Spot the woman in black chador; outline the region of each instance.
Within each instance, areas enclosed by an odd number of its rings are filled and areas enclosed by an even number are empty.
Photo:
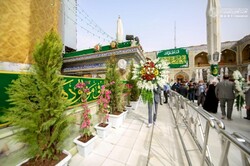
[[[208,89],[206,93],[206,97],[205,99],[203,108],[207,111],[213,113],[217,113],[218,104],[218,100],[215,94],[215,88],[216,82],[211,83],[208,87]]]

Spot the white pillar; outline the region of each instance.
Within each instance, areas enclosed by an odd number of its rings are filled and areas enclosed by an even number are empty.
[[[195,74],[195,82],[198,83],[199,81],[199,74],[197,73],[199,73],[198,69],[196,69]]]
[[[228,69],[229,68],[225,67],[225,75],[228,75]]]
[[[203,80],[203,73],[201,68],[199,71],[199,80]]]
[[[222,67],[220,70],[220,83],[223,79],[223,75],[224,71]]]
[[[249,64],[247,69],[248,69],[247,79],[247,83],[250,84],[250,64]]]
[[[117,23],[117,30],[116,39],[118,43],[122,43],[123,41],[123,26],[120,16],[119,17]]]

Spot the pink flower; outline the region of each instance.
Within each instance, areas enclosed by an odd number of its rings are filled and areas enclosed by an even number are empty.
[[[84,121],[81,126],[81,128],[85,128],[87,125],[85,121]]]
[[[110,97],[111,91],[108,90],[104,84],[101,88],[100,96],[99,97],[97,103],[98,101],[99,107],[99,112],[100,114],[98,115],[102,116],[99,118],[102,120],[101,123],[105,123],[107,121],[107,117],[110,117],[106,115],[109,113],[109,107]],[[113,80],[109,85],[111,85],[115,83]]]
[[[80,130],[83,134],[84,135],[90,136],[91,132],[90,130],[91,124],[91,119],[90,108],[89,110],[87,102],[88,94],[90,91],[88,87],[86,85],[90,83],[88,82],[80,82],[75,85],[75,88],[79,89],[77,93],[81,95],[82,106],[83,112],[81,118],[82,123],[80,127],[81,130]]]
[[[115,84],[115,81],[111,81],[110,84],[111,85]]]

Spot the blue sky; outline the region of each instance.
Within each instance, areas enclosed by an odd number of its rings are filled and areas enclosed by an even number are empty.
[[[162,50],[174,48],[174,24],[176,21],[176,48],[204,44],[206,44],[206,16],[207,0],[122,0],[78,0],[78,9],[80,12],[79,16],[83,21],[78,20],[77,39],[77,50],[92,48],[95,44],[108,45],[112,39],[107,37],[107,33],[115,39],[116,35],[117,21],[119,14],[123,22],[124,40],[127,33],[139,37],[142,46],[145,52]],[[249,34],[250,34],[250,0],[220,0],[222,18],[221,19],[221,37],[222,41],[231,41],[238,40]],[[88,21],[93,20],[94,22]]]

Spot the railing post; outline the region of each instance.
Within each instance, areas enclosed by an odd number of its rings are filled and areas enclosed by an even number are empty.
[[[247,155],[245,153],[241,152],[242,164],[242,166],[250,166],[249,161],[248,163]]]
[[[210,125],[210,121],[207,120],[206,124],[205,133],[204,141],[202,151],[202,153],[201,166],[204,166],[206,155],[207,145],[209,134]]]
[[[229,166],[227,157],[228,155],[230,145],[230,141],[228,140],[223,140],[224,139],[222,135],[222,146],[223,147],[225,148],[222,148],[222,153],[221,156],[219,166],[228,166],[228,164]]]

